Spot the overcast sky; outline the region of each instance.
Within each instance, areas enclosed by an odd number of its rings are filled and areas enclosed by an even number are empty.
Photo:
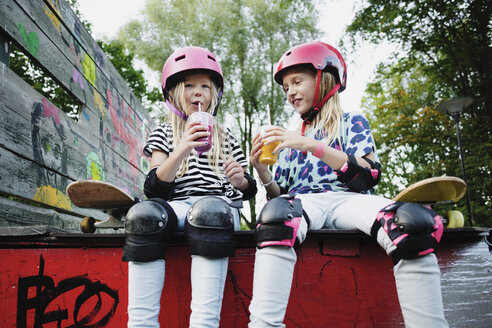
[[[92,23],[92,30],[95,38],[114,37],[120,27],[131,19],[138,19],[141,11],[145,5],[145,0],[78,0],[80,10],[85,19]],[[389,53],[388,47],[364,45],[355,54],[343,54],[348,66],[347,89],[340,94],[342,107],[346,111],[360,110],[360,104],[367,82],[369,82],[376,65],[387,57]],[[338,43],[343,35],[344,28],[351,22],[354,16],[353,6],[355,0],[326,0],[324,5],[320,6],[320,18],[318,24],[319,28],[325,33],[321,40],[337,47]],[[146,70],[146,76],[151,86],[159,86],[159,73],[151,73]]]

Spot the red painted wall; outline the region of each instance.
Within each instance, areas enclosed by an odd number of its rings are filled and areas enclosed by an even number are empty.
[[[2,264],[0,271],[0,321],[3,327],[37,327],[65,327],[111,327],[125,327],[127,318],[127,264],[121,261],[121,248],[68,248],[0,249],[0,257]],[[374,242],[356,239],[352,241],[326,241],[322,244],[316,240],[306,241],[298,252],[298,258],[290,301],[285,320],[287,327],[403,327],[401,316],[395,290],[391,261]],[[190,256],[186,247],[172,247],[167,250],[166,275],[160,319],[161,327],[187,327],[190,308]],[[223,303],[221,327],[246,327],[248,320],[248,308],[251,297],[254,256],[255,248],[239,248],[235,257],[231,258]]]

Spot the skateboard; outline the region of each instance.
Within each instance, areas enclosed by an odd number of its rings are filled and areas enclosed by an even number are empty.
[[[425,179],[415,183],[406,188],[393,198],[394,201],[399,201],[419,203],[423,205],[433,206],[437,205],[446,204],[459,201],[465,194],[467,187],[465,181],[459,178],[450,176],[443,176]],[[447,211],[446,216],[448,223],[447,228],[456,228],[464,226],[464,218],[462,212],[455,210]]]
[[[130,207],[139,201],[138,199],[133,197],[123,190],[109,183],[95,180],[81,180],[70,183],[67,187],[67,193],[72,203],[81,208],[89,208],[101,210],[109,216],[104,220],[99,220],[88,216],[84,217],[81,223],[81,230],[85,233],[94,233],[96,229],[109,229],[111,228],[116,230],[124,226],[122,219],[126,214]]]

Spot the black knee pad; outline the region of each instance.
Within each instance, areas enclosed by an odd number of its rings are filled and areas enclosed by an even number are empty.
[[[123,248],[123,261],[147,262],[165,258],[165,242],[176,229],[177,223],[176,215],[170,205],[165,201],[158,198],[154,198],[138,203],[131,207],[126,216],[125,226],[126,238],[126,244]]]
[[[269,246],[288,246],[293,247],[295,243],[297,232],[303,218],[303,212],[301,200],[292,195],[282,195],[268,201],[262,210],[259,216],[256,228],[255,235],[258,249]]]
[[[215,258],[233,256],[235,252],[235,242],[233,239],[234,223],[232,210],[228,203],[222,199],[217,197],[205,197],[194,203],[187,214],[187,218],[185,222],[185,232],[187,236],[191,254]]]
[[[376,238],[379,229],[383,229],[397,247],[391,254],[395,265],[402,259],[411,259],[426,255],[435,251],[441,238],[443,231],[443,227],[442,218],[429,208],[413,203],[397,202],[382,209],[378,214],[376,220],[371,229],[371,235]]]

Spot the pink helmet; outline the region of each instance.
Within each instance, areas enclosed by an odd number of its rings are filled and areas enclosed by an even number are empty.
[[[330,71],[335,76],[336,82],[340,84],[339,92],[343,91],[346,87],[347,71],[346,64],[343,58],[337,49],[323,42],[310,42],[294,47],[286,52],[281,58],[278,63],[274,75],[274,79],[278,84],[282,85],[282,73],[288,68],[298,65],[307,64],[311,64],[315,70],[326,71]]]
[[[347,71],[345,61],[337,49],[323,42],[311,42],[299,45],[289,50],[282,56],[277,65],[274,75],[274,79],[278,84],[283,85],[283,74],[286,69],[299,65],[312,65],[316,72],[316,84],[312,108],[301,115],[303,122],[301,131],[301,135],[305,135],[306,125],[309,125],[325,103],[337,92],[342,92],[346,86]],[[328,71],[334,75],[336,84],[319,102],[318,97],[320,90],[321,76],[323,71]]]
[[[163,67],[161,80],[162,92],[167,104],[170,105],[169,98],[169,91],[179,80],[182,73],[189,71],[205,72],[210,74],[212,79],[216,84],[219,91],[219,103],[222,96],[224,84],[222,72],[219,64],[212,53],[206,49],[194,46],[190,46],[178,50],[169,56]],[[186,119],[183,113],[177,111],[171,104],[171,109],[180,116]],[[214,116],[217,111],[218,103],[213,114]]]

